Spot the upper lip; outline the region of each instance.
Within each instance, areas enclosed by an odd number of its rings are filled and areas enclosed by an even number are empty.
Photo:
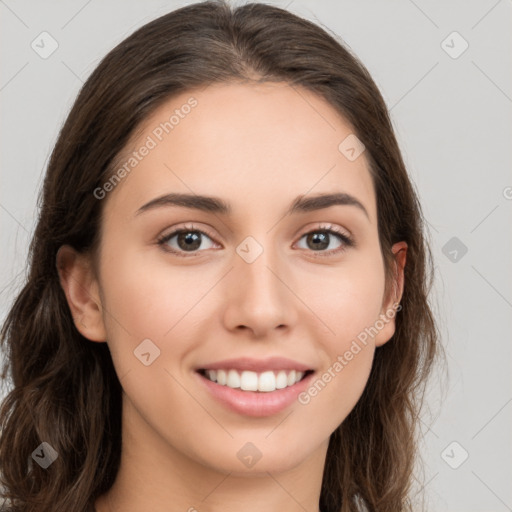
[[[261,372],[269,370],[296,370],[305,372],[313,369],[309,366],[284,357],[274,357],[263,359],[257,359],[246,357],[239,358],[227,359],[208,364],[197,368],[197,370],[207,370],[232,369],[242,371],[248,371]]]

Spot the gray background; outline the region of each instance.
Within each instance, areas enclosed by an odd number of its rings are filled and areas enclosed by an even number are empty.
[[[511,238],[512,176],[510,172],[512,131],[511,0],[433,2],[424,0],[370,1],[267,1],[319,23],[342,38],[365,63],[386,99],[409,172],[416,185],[430,229],[437,276],[432,301],[441,323],[441,333],[448,357],[449,380],[434,379],[427,399],[432,413],[423,415],[424,484],[429,512],[499,512],[512,510],[512,438],[511,333],[512,329]],[[0,0],[1,75],[0,80],[1,123],[0,254],[0,319],[4,319],[11,302],[22,285],[28,245],[37,215],[36,201],[45,166],[60,127],[81,86],[102,57],[133,30],[160,15],[192,2],[158,1],[45,1]],[[46,31],[59,43],[56,51],[45,60],[32,49],[31,43],[42,45],[40,33]],[[44,48],[50,49],[50,39],[45,39]]]

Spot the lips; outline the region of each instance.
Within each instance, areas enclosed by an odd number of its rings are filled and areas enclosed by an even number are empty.
[[[302,363],[287,358],[276,357],[259,360],[247,358],[230,359],[207,364],[196,369],[195,373],[198,377],[202,386],[207,390],[210,396],[232,411],[243,415],[257,417],[275,414],[289,407],[297,399],[297,395],[307,387],[311,381],[314,369]]]

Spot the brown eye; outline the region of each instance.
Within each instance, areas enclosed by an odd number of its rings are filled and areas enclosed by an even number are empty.
[[[159,245],[163,246],[164,250],[180,255],[184,255],[184,253],[189,253],[194,254],[201,251],[198,250],[211,248],[214,244],[210,236],[201,230],[185,228],[173,231],[171,234],[165,235],[158,240]],[[210,247],[206,241],[206,248],[205,245],[205,239],[211,242]]]
[[[305,239],[305,246],[300,247],[306,249],[319,253],[318,256],[325,256],[330,255],[344,251],[348,247],[354,246],[354,242],[349,236],[337,231],[334,227],[317,229],[304,234],[301,239]]]
[[[306,235],[306,245],[313,250],[321,250],[325,249],[329,246],[331,235],[323,230],[322,232],[318,232],[310,233]]]
[[[198,249],[201,245],[202,240],[201,239],[202,235],[197,232],[182,232],[177,235],[177,244],[180,249],[188,251],[194,250]]]

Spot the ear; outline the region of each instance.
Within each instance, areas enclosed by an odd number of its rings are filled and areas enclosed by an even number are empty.
[[[403,294],[404,284],[404,270],[406,262],[407,244],[405,241],[396,243],[392,246],[392,250],[394,257],[394,272],[393,281],[384,300],[379,318],[376,322],[375,327],[379,329],[375,339],[375,347],[381,346],[391,339],[395,331],[395,318],[401,308],[400,301]]]
[[[56,262],[61,286],[64,292],[76,327],[81,334],[89,340],[99,342],[106,341],[106,332],[103,321],[101,301],[99,293],[99,285],[93,271],[89,256],[78,252],[68,245],[62,245],[57,252]]]

